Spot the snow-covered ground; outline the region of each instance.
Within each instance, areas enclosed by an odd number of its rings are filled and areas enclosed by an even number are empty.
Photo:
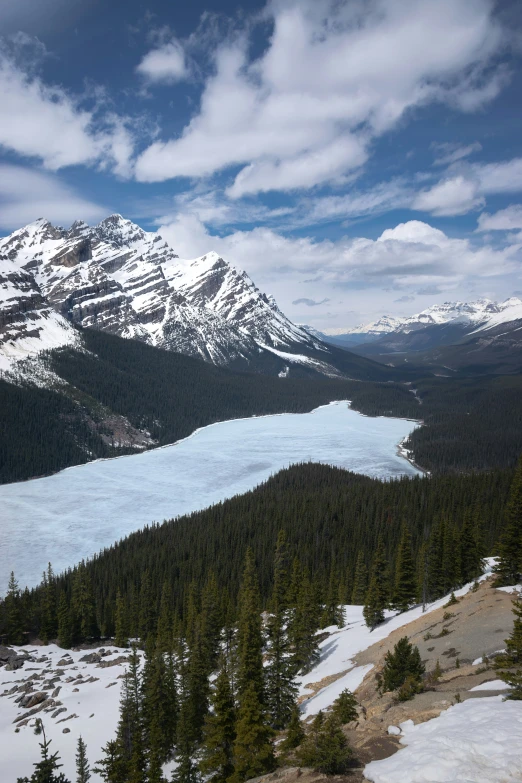
[[[471,699],[451,707],[437,718],[417,725],[410,721],[401,724],[402,732],[401,741],[406,747],[387,759],[371,762],[364,770],[365,777],[373,783],[518,783],[522,780],[522,703],[517,701],[503,701],[502,696],[479,699]]]
[[[327,708],[346,687],[352,691],[360,686],[367,672],[371,670],[372,665],[355,666],[353,660],[356,655],[389,636],[392,632],[423,616],[422,606],[417,606],[404,613],[387,612],[387,620],[371,632],[364,622],[361,606],[347,605],[345,609],[346,619],[346,626],[339,631],[335,625],[324,630],[331,635],[320,644],[321,655],[318,663],[310,673],[300,679],[299,696],[305,696],[311,692],[306,686],[312,683],[317,683],[326,678],[346,672],[341,678],[337,679],[303,702],[301,709],[305,718]],[[426,606],[426,614],[442,607],[449,600],[447,596]],[[488,558],[485,572],[481,579],[485,579],[490,573],[496,558]],[[456,597],[464,596],[471,587],[471,583],[454,592]]]
[[[80,733],[86,743],[91,766],[101,758],[101,749],[114,735],[118,719],[121,676],[125,670],[125,664],[100,668],[96,664],[80,662],[80,658],[93,651],[74,652],[62,650],[54,645],[21,648],[36,658],[40,663],[28,662],[20,670],[10,672],[0,668],[0,780],[4,783],[12,783],[20,776],[30,776],[33,770],[32,766],[40,757],[39,738],[33,735],[34,717],[16,733],[16,725],[12,721],[29,710],[23,710],[13,701],[22,694],[4,695],[12,688],[35,676],[35,692],[42,691],[46,683],[53,682],[47,694],[50,698],[56,687],[61,687],[55,701],[60,703],[36,715],[43,720],[47,738],[52,740],[51,751],[59,751],[63,765],[63,773],[71,780],[75,780],[75,759],[76,743]],[[114,653],[103,658],[103,662],[111,662],[124,655],[126,651],[109,646],[105,649]],[[102,778],[93,774],[90,783],[98,783]],[[67,665],[56,665],[63,660],[69,661]],[[56,710],[66,708],[53,718]]]
[[[174,445],[140,454],[70,468],[50,477],[0,486],[0,594],[6,589],[10,571],[14,570],[21,586],[37,584],[49,560],[57,572],[74,564],[146,524],[192,512],[251,489],[281,469],[293,463],[312,461],[327,463],[379,478],[418,474],[417,470],[397,452],[397,445],[417,424],[403,419],[365,417],[350,409],[347,403],[335,403],[306,414],[287,414],[230,421],[209,426]]]

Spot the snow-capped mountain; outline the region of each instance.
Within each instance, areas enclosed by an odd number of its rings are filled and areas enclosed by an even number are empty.
[[[66,343],[74,333],[69,324],[100,329],[123,337],[140,339],[155,346],[196,356],[219,365],[247,366],[260,360],[281,362],[282,354],[290,356],[289,364],[314,365],[314,354],[318,354],[316,370],[334,375],[340,374],[329,362],[330,347],[303,328],[295,325],[280,311],[274,299],[259,291],[247,274],[237,269],[213,252],[191,261],[183,261],[159,234],[145,231],[120,215],[112,215],[93,228],[78,220],[69,229],[57,228],[42,218],[0,240],[0,268],[10,275],[16,271],[39,299],[40,304],[67,335]],[[3,309],[16,308],[16,303],[6,294]],[[12,325],[9,340],[22,339]],[[42,348],[52,347],[48,340],[42,340]]]
[[[448,302],[431,306],[416,314],[403,318],[385,315],[376,321],[356,327],[352,329],[343,330],[344,334],[380,336],[396,332],[408,332],[428,326],[439,325],[450,323],[471,324],[482,324],[502,311],[506,303],[499,304],[487,299],[480,299],[472,303],[460,302]],[[521,300],[516,300],[521,304]]]

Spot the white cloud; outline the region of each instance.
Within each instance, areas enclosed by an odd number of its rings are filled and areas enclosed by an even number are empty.
[[[459,175],[439,182],[430,189],[419,193],[412,202],[412,208],[416,210],[425,211],[437,216],[452,216],[465,214],[484,205],[484,198],[478,194],[478,183]]]
[[[297,320],[307,317],[302,305],[293,304],[300,299],[329,300],[314,308],[314,324],[343,323],[345,308],[338,305],[339,291],[343,290],[353,309],[371,311],[380,306],[390,309],[389,293],[383,293],[384,288],[392,289],[411,295],[421,290],[430,291],[431,300],[440,292],[446,293],[466,286],[470,281],[517,273],[520,265],[521,243],[498,250],[486,244],[473,245],[468,239],[453,238],[421,221],[410,221],[386,230],[375,240],[363,237],[345,237],[337,241],[325,240],[317,241],[309,237],[289,237],[268,228],[259,227],[249,231],[236,231],[224,236],[212,235],[195,215],[180,214],[158,227],[160,232],[182,258],[194,258],[213,249],[239,268],[245,269],[262,289],[274,294],[285,312]]]
[[[507,161],[485,164],[475,164],[472,168],[473,174],[478,178],[480,190],[484,193],[505,193],[522,191],[522,157]]]
[[[498,94],[506,76],[491,63],[503,45],[503,32],[492,16],[492,0],[357,0],[348,3],[330,0],[272,0],[265,11],[275,24],[269,47],[259,59],[249,62],[247,35],[234,44],[224,43],[216,52],[215,71],[204,86],[199,109],[179,138],[153,143],[137,160],[136,175],[140,181],[161,181],[179,176],[204,177],[234,165],[244,166],[228,192],[232,197],[274,189],[291,190],[334,180],[364,163],[372,139],[393,127],[410,108],[434,101],[445,101],[465,111],[474,110]]]
[[[480,215],[478,222],[478,231],[503,230],[507,230],[522,229],[522,204],[516,204],[508,207],[493,214],[484,213]]]
[[[188,69],[184,50],[182,44],[174,38],[165,42],[148,52],[142,59],[136,69],[138,73],[151,83],[161,83],[170,84],[178,82],[184,79],[188,76]]]
[[[449,143],[432,143],[431,148],[436,152],[436,157],[433,164],[435,166],[441,166],[453,164],[468,157],[474,153],[482,150],[482,146],[479,142],[475,142],[465,145],[447,142]]]
[[[6,231],[10,231],[39,218],[44,217],[55,223],[68,225],[80,218],[86,221],[97,221],[107,214],[110,210],[86,199],[60,181],[55,175],[14,165],[0,165],[0,227]]]
[[[39,159],[47,170],[55,170],[76,164],[95,165],[113,170],[118,175],[127,176],[131,173],[129,159],[132,152],[132,140],[123,120],[112,113],[107,114],[99,119],[92,110],[82,109],[74,98],[60,87],[46,85],[38,76],[23,71],[6,51],[0,47],[0,146],[23,156]]]

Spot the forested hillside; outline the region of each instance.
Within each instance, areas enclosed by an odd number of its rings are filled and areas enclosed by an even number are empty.
[[[484,475],[427,477],[383,482],[324,465],[306,464],[284,470],[257,489],[198,513],[138,531],[77,569],[58,578],[53,589],[64,596],[72,611],[79,580],[87,580],[94,627],[106,634],[114,634],[116,597],[119,590],[129,621],[131,635],[139,635],[140,612],[145,609],[156,623],[164,584],[168,585],[172,611],[181,618],[186,612],[191,592],[198,593],[212,573],[219,586],[223,610],[233,612],[246,550],[252,547],[259,570],[261,597],[266,602],[272,589],[272,558],[279,529],[285,529],[290,550],[299,560],[299,580],[306,572],[314,586],[317,605],[323,601],[333,579],[337,597],[340,584],[346,601],[357,587],[364,602],[372,561],[381,539],[384,549],[385,569],[390,586],[394,583],[397,552],[404,524],[409,529],[419,588],[423,579],[424,557],[431,551],[433,573],[427,590],[432,597],[462,581],[460,547],[469,545],[468,537],[473,536],[483,554],[493,551],[503,525],[503,511],[512,475],[511,471],[495,471]],[[42,621],[42,592],[38,589],[24,595],[24,615],[33,618],[32,630],[37,632]]]

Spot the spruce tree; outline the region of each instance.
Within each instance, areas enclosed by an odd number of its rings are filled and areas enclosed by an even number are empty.
[[[126,783],[143,783],[145,776],[145,770],[146,762],[145,758],[143,712],[142,706],[143,700],[139,668],[140,662],[136,647],[133,647],[130,657],[129,666],[123,681],[120,703],[120,714],[117,732],[117,744],[120,755],[117,759],[117,767],[124,771]]]
[[[144,744],[146,751],[148,783],[160,783],[162,775],[162,766],[168,759],[174,747],[176,737],[173,732],[168,711],[170,706],[165,696],[167,676],[167,670],[163,653],[157,650],[151,637],[147,645],[141,683]]]
[[[335,714],[331,713],[325,719],[321,711],[313,721],[311,729],[298,754],[299,759],[304,766],[309,766],[326,775],[339,775],[348,772],[352,757],[352,752]]]
[[[394,647],[393,651],[388,651],[385,657],[385,661],[382,676],[382,686],[384,691],[395,691],[403,685],[408,677],[410,677],[419,682],[425,672],[425,668],[421,660],[418,647],[413,645],[409,642],[408,637],[402,637]]]
[[[367,570],[362,550],[360,550],[358,554],[355,571],[353,590],[351,596],[351,605],[364,605],[368,587],[367,580]]]
[[[76,761],[76,783],[87,783],[91,778],[90,768],[87,756],[87,749],[85,743],[80,734],[77,742]]]
[[[73,626],[69,606],[64,592],[60,594],[58,605],[58,642],[59,646],[65,649],[70,649],[73,643]]]
[[[115,619],[115,646],[124,648],[127,647],[129,642],[128,623],[128,618],[126,608],[126,604],[119,588],[116,596]]]
[[[20,592],[17,580],[15,579],[14,572],[11,572],[8,586],[8,590],[5,599],[6,622],[7,642],[11,644],[23,644],[23,632],[22,619],[20,609]]]
[[[97,631],[96,626],[94,601],[92,591],[92,586],[90,574],[83,560],[82,563],[75,569],[72,586],[72,604],[73,612],[76,622],[75,635],[82,640],[87,640],[95,636]]]
[[[200,768],[203,774],[213,783],[225,783],[234,772],[233,755],[233,749],[236,736],[235,729],[236,713],[225,660],[224,658],[216,681],[212,696],[212,713],[206,714],[202,750],[202,759],[200,763]]]
[[[247,551],[239,598],[239,610],[237,636],[238,640],[238,662],[237,685],[239,696],[252,686],[255,690],[259,701],[262,705],[264,698],[262,652],[263,645],[259,589],[253,553],[250,547]]]
[[[416,589],[415,566],[412,551],[410,530],[403,524],[397,555],[395,573],[395,582],[393,598],[393,604],[395,608],[402,612],[406,611],[411,605],[415,601]]]
[[[273,728],[282,729],[288,724],[297,692],[297,687],[294,683],[293,678],[294,673],[289,641],[285,621],[285,607],[287,588],[284,564],[286,555],[286,542],[284,534],[280,531],[276,550],[274,568],[274,585],[271,601],[272,612],[269,616],[267,623],[267,632],[269,643],[267,655],[267,664],[265,668],[266,688],[266,702],[271,721]]]
[[[145,645],[150,635],[155,634],[157,621],[155,607],[155,603],[153,599],[151,584],[150,574],[147,569],[142,575],[139,598],[139,637]]]
[[[333,704],[332,711],[338,719],[341,724],[346,724],[358,719],[358,710],[357,712],[358,703],[353,694],[350,690],[344,689],[334,702]]]
[[[368,627],[372,630],[379,624],[384,621],[384,610],[389,601],[388,569],[383,539],[380,535],[372,566],[372,573],[363,611],[363,616]]]
[[[26,777],[17,779],[17,783],[71,783],[65,778],[64,774],[57,771],[63,765],[58,763],[60,759],[57,751],[51,755],[48,751],[52,740],[47,740],[43,723],[41,719],[37,717],[34,733],[37,735],[43,735],[43,740],[40,744],[41,752],[41,760],[34,764],[35,770],[29,779]]]
[[[298,703],[294,702],[285,738],[280,744],[280,748],[283,753],[285,753],[293,750],[299,746],[305,738],[305,734],[302,725],[300,715],[300,709]]]
[[[42,603],[41,616],[40,635],[45,644],[50,640],[55,638],[57,633],[56,591],[56,587],[55,578],[51,564],[49,562],[47,570],[43,573],[42,590]]]
[[[443,525],[443,547],[442,562],[443,584],[443,592],[446,593],[462,584],[460,553],[460,546],[459,533],[454,522],[456,521],[445,518]]]
[[[294,675],[299,672],[306,673],[315,665],[319,658],[319,647],[316,634],[318,629],[317,605],[313,588],[307,573],[303,572],[297,600],[297,605],[293,613],[288,626],[288,631],[290,646],[292,653],[292,662]]]
[[[272,771],[276,765],[272,740],[273,732],[269,725],[258,695],[258,691],[254,682],[247,682],[243,689],[237,715],[236,730],[236,738],[233,751],[234,767],[234,772],[229,779],[231,783],[242,783],[248,779],[262,775]]]
[[[505,511],[505,527],[498,548],[498,561],[494,569],[496,576],[494,586],[514,585],[520,582],[522,575],[522,458],[521,456],[513,478],[510,490],[509,498]]]
[[[172,777],[173,783],[198,783],[201,779],[196,758],[197,744],[194,740],[192,727],[190,724],[191,719],[188,708],[189,707],[187,698],[184,698],[181,706],[177,729],[176,755],[175,753],[176,768],[173,770]]]
[[[501,679],[509,685],[511,689],[506,697],[507,699],[522,700],[522,595],[519,594],[514,600],[512,610],[515,617],[513,629],[510,636],[506,641],[506,652],[496,657],[495,666],[498,671]]]
[[[211,572],[203,588],[201,596],[201,609],[199,623],[205,663],[208,674],[215,670],[217,664],[219,651],[221,626],[223,625],[220,603],[220,599],[218,587],[215,575]]]

